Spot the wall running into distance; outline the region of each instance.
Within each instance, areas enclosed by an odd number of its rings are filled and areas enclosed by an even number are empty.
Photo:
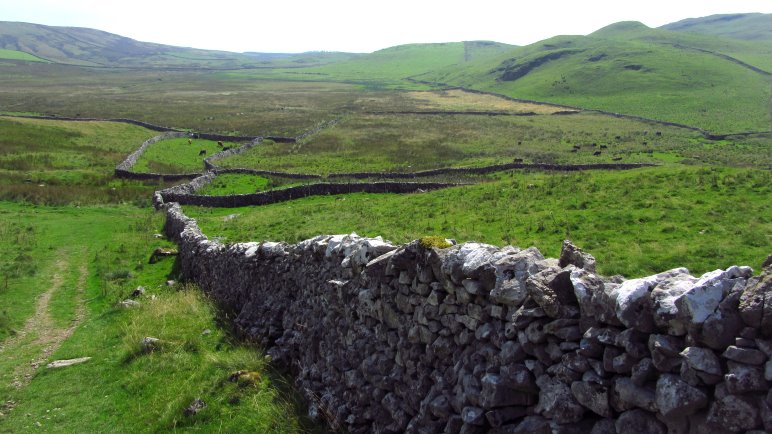
[[[179,244],[181,272],[214,298],[234,318],[238,331],[262,344],[277,363],[291,367],[310,404],[310,413],[352,433],[485,433],[681,433],[772,432],[772,261],[768,260],[760,276],[749,268],[735,266],[693,277],[683,267],[635,280],[597,275],[594,258],[566,241],[559,259],[545,259],[538,250],[467,243],[442,249],[415,242],[403,245],[352,235],[319,236],[296,244],[257,242],[227,245],[208,239],[177,203],[164,204],[167,214],[166,233]]]

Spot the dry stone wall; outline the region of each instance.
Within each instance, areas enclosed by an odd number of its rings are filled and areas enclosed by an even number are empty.
[[[194,205],[212,207],[236,207],[272,204],[312,196],[349,194],[354,193],[412,193],[456,186],[460,184],[444,183],[384,182],[335,184],[331,183],[317,183],[285,188],[250,194],[236,194],[216,196],[195,194],[199,189],[212,181],[217,174],[212,171],[195,179],[189,183],[158,191],[154,195],[154,206],[158,208],[165,203],[178,203],[184,205]]]
[[[274,360],[294,369],[297,385],[310,401],[310,412],[352,432],[477,433],[707,433],[772,431],[772,265],[768,259],[762,274],[755,277],[750,268],[736,266],[694,277],[682,268],[632,280],[597,275],[594,258],[566,241],[559,259],[545,259],[538,250],[467,243],[441,249],[414,242],[398,247],[380,239],[346,235],[320,236],[295,244],[260,242],[227,245],[208,239],[177,204],[167,204],[167,234],[178,242],[182,275],[196,282],[231,314],[239,330],[265,347]]]

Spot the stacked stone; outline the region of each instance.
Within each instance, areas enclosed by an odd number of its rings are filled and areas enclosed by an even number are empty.
[[[772,376],[772,265],[754,278],[749,267],[732,267],[692,278],[684,268],[639,279],[607,278],[595,274],[595,259],[566,241],[559,259],[545,259],[538,250],[467,243],[442,250],[416,242],[397,247],[381,240],[350,235],[321,236],[293,245],[267,242],[224,245],[208,240],[176,204],[168,207],[167,232],[179,242],[182,271],[220,302],[244,334],[263,345],[277,362],[294,370],[298,387],[309,399],[311,413],[351,432],[554,433],[663,433],[772,431],[772,394],[769,387]]]

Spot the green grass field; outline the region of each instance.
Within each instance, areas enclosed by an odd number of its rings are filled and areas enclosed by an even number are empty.
[[[267,190],[279,184],[273,179],[267,177],[236,174],[221,174],[216,177],[214,181],[203,188],[196,193],[203,195],[210,195],[214,196],[230,194],[248,194]]]
[[[208,156],[213,155],[223,149],[218,146],[217,141],[198,139],[190,139],[190,144],[188,138],[175,138],[163,140],[149,146],[139,159],[133,168],[133,171],[143,173],[149,172],[154,173],[200,173],[204,171],[204,165],[203,160]],[[226,146],[239,146],[229,142]],[[203,155],[199,155],[202,150],[207,152]]]
[[[266,142],[242,154],[225,158],[215,163],[223,167],[243,167],[279,171],[322,174],[364,171],[389,171],[406,172],[445,167],[469,167],[508,163],[518,158],[530,163],[584,164],[621,162],[665,164],[687,160],[693,163],[708,163],[738,166],[771,167],[772,161],[767,145],[749,141],[711,143],[694,131],[589,113],[565,116],[547,115],[526,116],[416,115],[354,115],[343,118],[338,124],[296,144]]]
[[[471,240],[499,245],[538,246],[546,256],[557,257],[563,239],[568,238],[598,258],[599,271],[605,275],[619,274],[636,277],[684,265],[696,274],[734,264],[750,264],[758,268],[769,252],[772,217],[769,200],[771,178],[768,171],[674,167],[641,169],[621,172],[589,172],[569,174],[514,172],[501,174],[498,180],[477,185],[409,195],[358,194],[342,196],[308,198],[275,205],[234,209],[210,209],[187,206],[184,212],[198,221],[204,232],[230,242],[254,240],[282,240],[294,242],[321,234],[356,232],[361,235],[383,237],[399,244],[428,235],[439,235],[463,241]]]
[[[15,60],[19,60],[35,62],[49,62],[46,60],[42,59],[38,57],[22,51],[5,49],[0,49],[0,59]]]
[[[52,205],[75,204],[119,203],[127,202],[149,204],[149,195],[160,186],[157,182],[144,182],[114,179],[112,175],[115,166],[144,141],[158,133],[137,126],[111,122],[67,122],[17,118],[0,118],[0,199]]]

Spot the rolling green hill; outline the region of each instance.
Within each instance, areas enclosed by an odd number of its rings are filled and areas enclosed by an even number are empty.
[[[355,54],[318,52],[267,56],[256,53],[235,53],[179,47],[138,41],[103,31],[85,28],[59,27],[17,22],[0,22],[0,50],[26,53],[13,57],[0,55],[0,59],[27,60],[42,59],[55,63],[93,67],[173,68],[200,69],[272,68],[276,67],[289,68],[314,66],[353,58]]]
[[[715,15],[704,17],[687,19],[665,25],[660,28],[669,30],[689,32],[721,36],[745,40],[757,41],[761,40],[772,41],[772,14],[748,13],[743,14],[731,14]]]
[[[764,43],[751,43],[706,35],[697,35],[650,28],[638,22],[624,22],[611,25],[587,36],[559,36],[527,46],[511,49],[503,55],[438,70],[422,75],[419,79],[498,93],[517,98],[542,101],[639,116],[694,126],[713,132],[770,131],[770,77],[765,68],[770,68],[772,45]]]
[[[315,68],[309,70],[323,78],[338,80],[373,83],[380,82],[399,82],[406,78],[422,74],[442,68],[455,68],[471,62],[482,62],[498,56],[514,48],[514,46],[490,41],[465,41],[467,42],[414,44],[401,45],[381,50],[350,60],[331,64]]]

